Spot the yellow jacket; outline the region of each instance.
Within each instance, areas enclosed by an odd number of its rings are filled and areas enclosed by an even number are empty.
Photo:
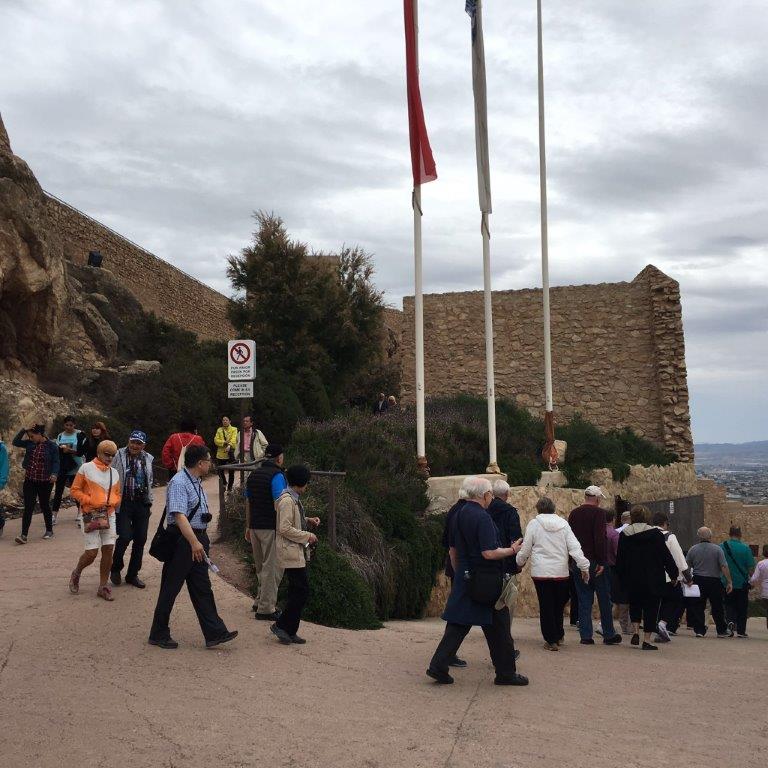
[[[216,432],[214,442],[217,447],[216,454],[216,459],[225,459],[229,458],[229,448],[236,449],[238,444],[238,429],[231,424],[229,428],[219,427]]]

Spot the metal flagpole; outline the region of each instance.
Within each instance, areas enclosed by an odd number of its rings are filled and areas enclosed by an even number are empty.
[[[500,473],[497,461],[497,447],[495,397],[494,355],[493,334],[492,301],[490,259],[490,236],[488,220],[488,214],[483,212],[481,216],[481,225],[483,245],[484,301],[484,316],[486,367],[487,399],[489,447],[489,463],[486,471],[490,473]]]
[[[554,426],[552,376],[551,332],[550,321],[550,297],[548,251],[548,216],[545,126],[543,53],[542,14],[542,0],[537,0],[537,39],[538,61],[538,102],[539,132],[540,196],[541,246],[544,350],[545,406],[546,443],[543,454],[551,469],[556,466],[558,457],[557,451],[554,445]]]

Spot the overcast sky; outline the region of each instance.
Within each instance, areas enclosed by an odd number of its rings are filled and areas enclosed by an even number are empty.
[[[27,160],[45,188],[221,291],[227,292],[225,257],[249,242],[254,208],[282,215],[291,234],[321,251],[356,243],[375,254],[377,284],[396,307],[412,289],[412,224],[401,1],[344,2],[232,0],[204,3],[193,0],[0,0],[0,108],[15,151]],[[768,57],[764,56],[768,27],[765,0],[648,0],[636,4],[612,0],[544,0],[551,278],[553,285],[629,280],[651,262],[681,282],[694,435],[698,442],[768,439],[768,148]],[[423,188],[426,292],[482,288],[468,26],[463,0],[423,0],[420,4],[421,83],[425,114],[440,178]],[[485,23],[493,202],[492,270],[495,289],[539,286],[538,190],[535,1],[485,0]]]

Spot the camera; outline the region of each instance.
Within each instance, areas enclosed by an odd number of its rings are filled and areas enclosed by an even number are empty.
[[[208,512],[201,514],[201,519],[203,523],[209,523],[212,519],[212,514]]]

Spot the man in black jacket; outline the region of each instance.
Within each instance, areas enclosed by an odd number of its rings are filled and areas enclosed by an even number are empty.
[[[487,509],[499,532],[501,546],[507,548],[524,536],[521,529],[520,518],[517,509],[508,503],[510,492],[510,485],[503,480],[499,479],[493,482],[493,499]],[[505,574],[517,574],[519,569],[514,558],[506,558],[503,563]]]
[[[269,443],[265,451],[265,458],[260,465],[249,474],[246,487],[246,518],[245,537],[251,544],[258,581],[258,591],[254,605],[255,617],[260,620],[274,621],[280,616],[276,611],[277,592],[284,571],[277,565],[275,533],[276,521],[275,502],[287,487],[287,483],[282,467],[284,460],[282,447],[275,443]]]

